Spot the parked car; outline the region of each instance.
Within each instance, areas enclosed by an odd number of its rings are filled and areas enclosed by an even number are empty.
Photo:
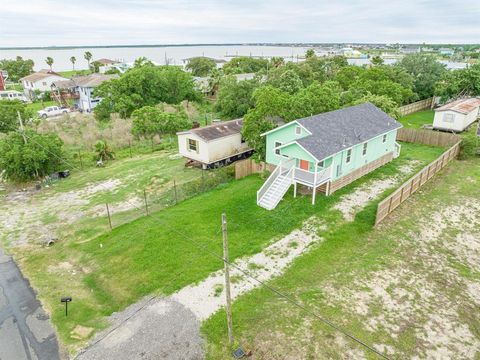
[[[55,106],[49,106],[37,112],[40,117],[44,118],[57,116],[68,113],[71,111],[67,108]]]
[[[12,90],[6,90],[4,91],[0,91],[0,100],[17,100],[27,103],[28,101],[25,95],[22,93],[18,91]]]

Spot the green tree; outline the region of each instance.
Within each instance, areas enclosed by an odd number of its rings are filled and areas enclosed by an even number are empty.
[[[361,98],[355,101],[351,105],[355,105],[364,103],[369,102],[373,104],[379,108],[393,118],[398,120],[401,116],[397,103],[387,96],[383,95],[376,95],[368,93]]]
[[[45,61],[46,63],[50,68],[50,70],[52,70],[52,66],[54,62],[54,59],[51,57],[47,57]]]
[[[84,54],[85,61],[86,59],[88,64],[88,69],[90,69],[90,62],[93,56],[91,52],[87,51]]]
[[[263,58],[241,57],[235,57],[228,62],[224,64],[223,69],[226,75],[227,74],[254,73],[255,73],[261,70],[266,70],[268,66],[268,60]]]
[[[108,109],[112,112],[118,112],[123,119],[129,117],[134,110],[146,106],[153,106],[161,102],[165,102],[171,104],[177,104],[184,100],[196,100],[200,99],[199,93],[195,90],[193,78],[190,74],[177,67],[171,66],[158,66],[147,65],[140,67],[131,69],[118,79],[114,79],[103,83],[95,90],[95,95],[103,98],[102,103],[104,108]]]
[[[376,55],[371,58],[371,64],[374,66],[382,65],[384,64],[384,60],[380,55]]]
[[[303,83],[301,79],[297,73],[293,69],[288,69],[282,73],[279,77],[273,80],[268,82],[269,84],[278,88],[281,90],[290,94],[295,94],[303,88]]]
[[[285,61],[283,57],[272,57],[270,61],[270,67],[273,68],[277,68],[282,66],[285,65]]]
[[[157,135],[160,137],[167,134],[174,134],[179,131],[191,128],[191,124],[185,112],[173,113],[168,113],[163,111],[157,107],[150,106],[146,106],[136,110],[132,114],[132,134],[137,137],[142,138],[152,138]]]
[[[189,59],[185,69],[190,70],[193,76],[203,77],[208,75],[216,68],[216,64],[214,60],[206,57],[195,57]]]
[[[40,134],[32,130],[26,130],[24,134],[17,132],[11,132],[4,138],[0,140],[0,170],[3,170],[7,179],[14,181],[25,181],[42,178],[56,171],[62,170],[64,157],[63,150],[63,141],[55,134]]]
[[[100,140],[96,142],[95,146],[96,160],[99,161],[105,162],[109,160],[114,160],[115,158],[115,154],[106,141],[102,140]]]
[[[450,71],[444,74],[441,80],[437,82],[435,91],[436,95],[440,95],[445,100],[461,96],[480,96],[480,64],[476,64],[467,68]]]
[[[10,60],[6,59],[0,60],[0,69],[8,72],[9,80],[16,82],[21,78],[26,76],[32,73],[34,64],[33,60],[28,59],[26,60],[19,56],[17,56],[15,60]]]
[[[447,71],[445,65],[439,63],[433,55],[419,53],[415,54],[411,54],[407,55],[395,65],[406,70],[412,76],[414,80],[413,91],[418,94],[419,99],[425,99],[434,95],[435,89],[435,84],[440,81]]]
[[[0,100],[0,133],[8,133],[6,132],[14,131],[19,128],[19,123],[18,115],[19,113],[25,125],[33,115],[26,105],[18,100],[11,101],[7,100]]]
[[[134,64],[134,68],[138,68],[144,66],[155,66],[151,60],[150,60],[146,57],[143,56],[136,59],[135,58]]]
[[[72,64],[72,70],[75,70],[76,57],[75,56],[71,56],[73,57],[70,57],[70,61]]]
[[[335,110],[340,108],[342,104],[341,101],[341,96],[342,90],[339,84],[333,81],[328,81],[322,84],[315,82],[310,85],[296,94],[291,98],[289,107],[292,113],[292,118],[296,119]]]
[[[255,151],[254,157],[259,160],[265,160],[265,139],[259,135],[276,127],[274,120],[279,117],[288,121],[294,120],[289,106],[290,104],[290,95],[278,89],[271,86],[258,88],[254,91],[253,96],[255,103],[255,107],[249,110],[245,116],[242,131],[242,136]]]
[[[241,117],[246,114],[248,110],[254,106],[254,101],[252,96],[254,91],[259,85],[258,79],[247,80],[243,81],[237,81],[235,77],[231,76],[227,76],[220,81],[218,94],[217,95],[217,100],[214,107],[215,111],[219,112],[221,116],[232,119]]]
[[[316,54],[314,50],[315,49],[308,49],[305,54],[305,58],[311,58],[316,56]]]

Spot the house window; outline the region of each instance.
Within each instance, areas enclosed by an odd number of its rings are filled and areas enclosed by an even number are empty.
[[[453,123],[454,121],[454,116],[455,118],[454,114],[445,114],[443,120],[444,122],[449,123]]]
[[[344,162],[349,163],[350,163],[351,159],[352,149],[348,149],[346,155],[346,161]]]
[[[322,161],[318,163],[318,167],[321,168],[325,167],[324,166],[324,161]]]
[[[274,147],[275,149],[275,154],[277,155],[281,155],[280,153],[280,149],[277,148],[279,147],[283,144],[281,142],[275,141]]]
[[[367,149],[368,143],[366,142],[363,144],[362,155],[365,156],[367,152]]]
[[[295,134],[297,135],[301,135],[301,130],[300,126],[296,126],[295,129]]]
[[[384,134],[382,140],[383,143],[385,143],[387,139],[387,134]]]
[[[198,141],[191,139],[187,139],[187,147],[189,151],[194,151],[198,153]]]

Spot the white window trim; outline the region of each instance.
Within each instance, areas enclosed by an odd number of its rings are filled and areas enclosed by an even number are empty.
[[[301,135],[301,127],[297,125],[295,128],[295,134],[297,135]]]
[[[368,142],[364,142],[362,145],[362,156],[366,156],[367,155],[368,147]]]
[[[280,152],[280,148],[279,150],[278,148],[283,145],[282,144],[281,142],[275,140],[274,143],[274,149],[275,155],[280,156],[282,156]],[[278,150],[278,154],[277,152]]]
[[[350,148],[346,150],[346,152],[345,163],[347,164],[351,162],[352,153],[352,148]],[[348,155],[349,153],[350,151],[350,155]]]

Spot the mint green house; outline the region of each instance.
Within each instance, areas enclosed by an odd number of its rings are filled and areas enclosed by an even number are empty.
[[[266,163],[277,166],[257,194],[257,204],[269,210],[274,209],[293,183],[295,197],[298,183],[312,189],[312,204],[314,204],[317,190],[327,195],[400,155],[400,146],[396,141],[396,132],[402,125],[369,102],[354,106],[293,121],[263,134],[266,139]]]

